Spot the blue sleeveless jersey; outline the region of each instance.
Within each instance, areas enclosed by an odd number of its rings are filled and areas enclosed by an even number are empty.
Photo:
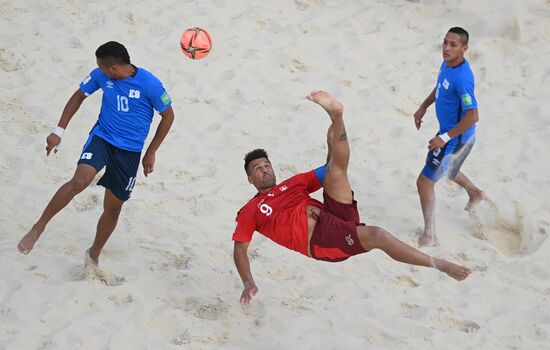
[[[466,110],[477,109],[477,102],[474,93],[474,77],[467,59],[463,63],[455,67],[447,67],[445,61],[442,63],[437,80],[435,105],[437,118],[440,126],[439,134],[447,132],[459,123],[463,118]],[[475,132],[475,124],[462,134],[462,139],[467,141]]]
[[[139,152],[143,149],[144,142],[148,134],[154,113],[154,109],[160,113],[166,110],[172,102],[170,97],[159,80],[151,73],[142,68],[136,67],[136,75],[120,80],[113,80],[108,77],[97,68],[92,71],[80,84],[80,90],[88,97],[100,88],[103,92],[101,110],[96,124],[89,134],[98,136],[114,146],[128,151]]]

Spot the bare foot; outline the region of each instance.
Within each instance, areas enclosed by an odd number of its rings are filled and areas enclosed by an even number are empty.
[[[440,271],[445,273],[456,280],[461,281],[465,279],[470,275],[472,271],[468,268],[464,266],[458,265],[445,260],[441,259],[434,258],[434,262],[435,268]]]
[[[433,236],[425,234],[423,234],[419,237],[418,242],[419,247],[429,247],[438,246],[439,244],[437,237],[435,235]]]
[[[464,209],[468,211],[472,209],[481,201],[486,199],[486,196],[484,192],[482,191],[480,191],[469,195],[469,200],[467,204]]]
[[[33,248],[35,243],[38,239],[44,230],[44,228],[40,228],[35,225],[19,242],[17,247],[19,252],[22,254],[27,255]]]
[[[98,259],[93,259],[90,255],[90,249],[89,249],[85,251],[84,265],[87,266],[91,266],[98,267],[99,262]]]
[[[324,91],[312,91],[306,98],[309,100],[314,102],[318,104],[326,110],[332,121],[336,118],[341,118],[343,114],[343,104],[338,101],[333,97]]]

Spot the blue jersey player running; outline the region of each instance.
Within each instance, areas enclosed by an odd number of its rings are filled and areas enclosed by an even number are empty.
[[[103,93],[101,108],[98,120],[92,129],[84,146],[74,175],[71,180],[60,187],[48,204],[38,220],[18,244],[18,250],[23,254],[29,253],[51,219],[92,182],[96,174],[105,167],[106,171],[97,184],[105,186],[104,209],[97,225],[95,240],[86,253],[86,261],[98,265],[101,250],[114,230],[123,204],[130,197],[135,185],[141,154],[155,110],[163,117],[143,157],[142,163],[145,176],[153,172],[156,152],[169,131],[174,119],[174,114],[170,97],[159,80],[152,74],[144,69],[131,64],[129,55],[125,47],[117,42],[111,41],[100,46],[95,53],[98,67],[91,72],[81,83],[79,88],[70,98],[63,111],[57,127],[47,138],[46,155],[52,151],[56,152],[64,131],[86,97],[101,89]]]
[[[435,183],[446,174],[455,182],[465,189],[469,196],[469,201],[465,209],[469,210],[486,196],[459,170],[474,144],[476,123],[479,119],[476,99],[474,93],[474,77],[468,61],[463,57],[468,47],[469,33],[461,27],[452,27],[447,33],[442,44],[443,62],[440,69],[436,86],[414,114],[414,120],[417,130],[421,125],[423,116],[430,105],[435,102],[436,108],[436,114],[440,127],[436,136],[429,141],[426,163],[417,180],[417,184],[424,220],[424,230],[418,241],[419,246],[433,246],[439,244],[435,232]]]

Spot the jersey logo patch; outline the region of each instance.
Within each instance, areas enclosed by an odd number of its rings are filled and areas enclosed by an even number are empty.
[[[127,95],[131,98],[139,99],[140,97],[140,91],[138,90],[130,89],[129,91],[129,95]]]
[[[447,80],[448,79],[444,79],[443,86],[446,90],[448,89],[450,84]]]
[[[465,106],[469,106],[473,104],[473,102],[470,94],[467,93],[462,95],[462,101]]]
[[[106,82],[107,89],[108,88],[113,88],[114,84],[113,82],[109,80],[109,81]]]
[[[171,101],[171,99],[168,93],[166,91],[161,95],[161,99],[164,104],[164,105],[168,105]]]

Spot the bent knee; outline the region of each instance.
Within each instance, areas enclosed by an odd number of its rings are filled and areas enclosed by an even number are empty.
[[[358,235],[360,239],[362,245],[365,250],[368,251],[384,246],[384,244],[389,238],[387,231],[386,231],[380,227],[376,226],[362,226],[358,228]]]
[[[119,216],[121,212],[122,206],[107,206],[105,207],[104,208],[104,212],[110,216],[114,217],[118,217]]]
[[[81,177],[73,177],[69,182],[70,187],[73,192],[78,193],[82,191],[89,186],[89,185],[93,179],[89,179]]]

